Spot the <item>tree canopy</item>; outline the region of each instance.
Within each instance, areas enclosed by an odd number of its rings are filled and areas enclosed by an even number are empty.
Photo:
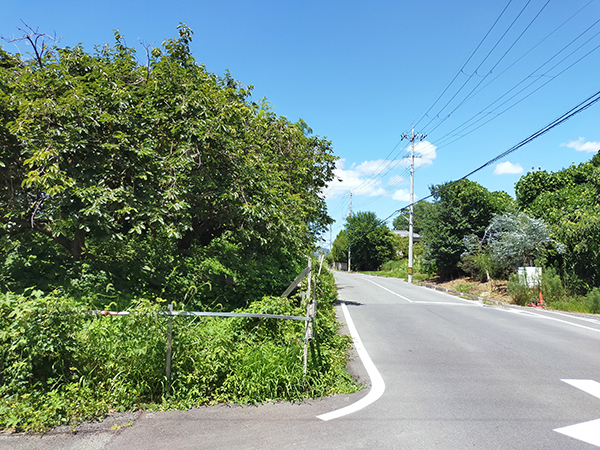
[[[535,171],[523,176],[516,184],[517,202],[522,209],[534,217],[542,219],[548,224],[555,239],[565,245],[566,249],[564,254],[552,252],[547,255],[548,263],[557,266],[561,271],[570,288],[575,291],[585,292],[600,285],[600,151],[588,162],[572,166],[557,172]]]
[[[435,266],[437,273],[445,278],[459,272],[459,264],[461,256],[467,249],[464,240],[464,236],[473,235],[482,238],[494,214],[502,212],[508,208],[513,202],[509,195],[501,191],[497,192],[491,192],[475,182],[466,179],[456,182],[450,182],[430,187],[434,200],[422,219],[422,233],[425,249],[424,258]]]
[[[244,284],[261,285],[256,279],[273,279],[256,290],[263,292],[284,284],[313,246],[317,236],[331,221],[319,192],[332,179],[335,161],[330,142],[313,135],[304,121],[295,124],[271,112],[266,102],[252,102],[250,89],[226,74],[221,77],[209,72],[191,55],[192,30],[180,23],[177,38],[165,40],[161,48],[149,48],[147,63],[137,61],[135,50],[125,44],[123,36],[115,31],[115,44],[101,46],[89,54],[81,46],[49,49],[37,59],[0,51],[0,198],[4,264],[10,252],[35,253],[48,244],[67,266],[79,261],[102,267],[111,283],[126,278],[116,273],[123,268],[148,274],[145,287],[164,292],[174,288],[168,277],[193,273],[186,288],[209,286],[214,298],[223,278],[242,293]]]
[[[350,243],[351,265],[352,269],[361,271],[368,270],[376,270],[385,262],[395,257],[394,236],[385,223],[382,223],[373,212],[359,212],[348,217],[345,226],[345,232]]]

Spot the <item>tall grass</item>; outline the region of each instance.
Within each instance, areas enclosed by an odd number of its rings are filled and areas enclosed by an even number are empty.
[[[165,374],[166,340],[168,318],[157,313],[166,308],[164,302],[139,299],[128,307],[130,316],[94,316],[84,313],[88,307],[58,292],[45,295],[39,292],[29,292],[24,295],[3,294],[0,299],[0,428],[18,431],[41,431],[58,424],[72,424],[102,416],[110,411],[184,408],[220,402],[244,403],[277,400],[294,400],[355,391],[357,387],[345,370],[346,354],[350,340],[339,334],[332,303],[335,295],[332,275],[324,274],[318,289],[320,296],[315,335],[312,342],[307,376],[303,376],[304,322],[264,319],[210,317],[201,319],[181,316],[173,317],[172,370],[169,390]],[[304,316],[304,305],[298,300],[267,297],[252,304],[243,311]]]

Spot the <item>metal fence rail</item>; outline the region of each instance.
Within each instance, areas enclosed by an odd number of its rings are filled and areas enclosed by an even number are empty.
[[[172,344],[172,316],[179,316],[212,317],[238,317],[272,319],[304,321],[305,325],[304,350],[303,357],[303,372],[306,376],[307,369],[308,343],[312,340],[314,323],[317,311],[316,288],[316,277],[312,277],[312,258],[308,258],[308,265],[290,285],[283,294],[282,297],[287,297],[294,289],[298,287],[303,279],[308,276],[307,290],[305,296],[307,300],[307,312],[306,316],[296,316],[273,314],[224,312],[173,311],[173,304],[168,304],[169,311],[161,311],[156,314],[169,317],[166,356],[166,376],[168,387],[168,391],[170,391],[171,368]],[[128,316],[136,312],[124,311],[92,310],[87,312],[89,315],[110,316]],[[323,257],[320,262],[319,273],[320,274],[323,261]],[[311,286],[314,282],[315,286]]]
[[[262,318],[282,319],[286,320],[309,321],[310,317],[270,314],[248,313],[216,312],[210,312],[166,311],[159,311],[157,315],[174,316],[195,316],[218,317],[239,317]],[[128,316],[133,313],[129,311],[119,311],[97,310],[92,310],[87,313],[94,315]]]

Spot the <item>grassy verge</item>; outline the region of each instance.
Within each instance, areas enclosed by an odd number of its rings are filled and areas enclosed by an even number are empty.
[[[168,319],[156,313],[166,309],[164,301],[138,299],[127,308],[132,314],[128,316],[93,316],[85,313],[89,306],[57,292],[46,294],[31,291],[24,295],[7,293],[0,296],[0,431],[43,431],[52,426],[68,424],[75,426],[82,421],[99,418],[111,411],[184,409],[196,406],[221,402],[250,403],[280,400],[293,401],[355,391],[359,388],[345,371],[346,355],[350,342],[349,337],[339,335],[333,304],[336,294],[332,275],[324,273],[318,283],[319,305],[314,339],[311,343],[307,376],[303,376],[304,322],[270,319],[177,317],[173,319],[173,358],[170,390],[165,375],[165,360]],[[300,300],[267,297],[252,304],[243,311],[303,316],[305,309]]]
[[[379,271],[368,271],[362,272],[368,274],[407,279],[408,277],[408,260],[404,259],[399,261],[390,261],[382,265]],[[425,280],[431,277],[428,274],[413,273],[413,279],[417,281]]]

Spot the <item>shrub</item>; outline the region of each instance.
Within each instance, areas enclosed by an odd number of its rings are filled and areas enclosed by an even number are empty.
[[[184,408],[223,401],[241,403],[275,400],[294,400],[355,391],[357,387],[345,370],[346,355],[350,342],[349,337],[339,335],[333,303],[336,294],[333,276],[323,269],[316,291],[319,301],[314,337],[311,343],[307,375],[303,376],[304,322],[272,319],[175,316],[170,319],[158,313],[166,308],[163,300],[138,299],[131,304],[129,316],[94,316],[84,313],[85,307],[59,291],[46,296],[38,291],[30,291],[26,295],[4,294],[0,297],[0,430],[8,428],[19,431],[40,431],[59,424],[76,424],[83,420],[100,417],[111,410],[123,411],[141,408]],[[297,299],[266,297],[253,303],[244,312],[305,315],[305,305]],[[165,375],[166,337],[169,320],[173,330],[170,390]]]
[[[590,291],[587,295],[585,301],[591,313],[596,314],[600,313],[600,291],[597,287]]]
[[[538,299],[538,292],[537,288],[530,288],[521,283],[520,282],[517,274],[512,274],[509,278],[507,285],[507,292],[511,297],[514,303],[521,306],[525,306]]]
[[[564,288],[560,277],[553,267],[545,267],[542,271],[542,290],[544,301],[550,305],[561,301],[566,298],[566,292]]]

